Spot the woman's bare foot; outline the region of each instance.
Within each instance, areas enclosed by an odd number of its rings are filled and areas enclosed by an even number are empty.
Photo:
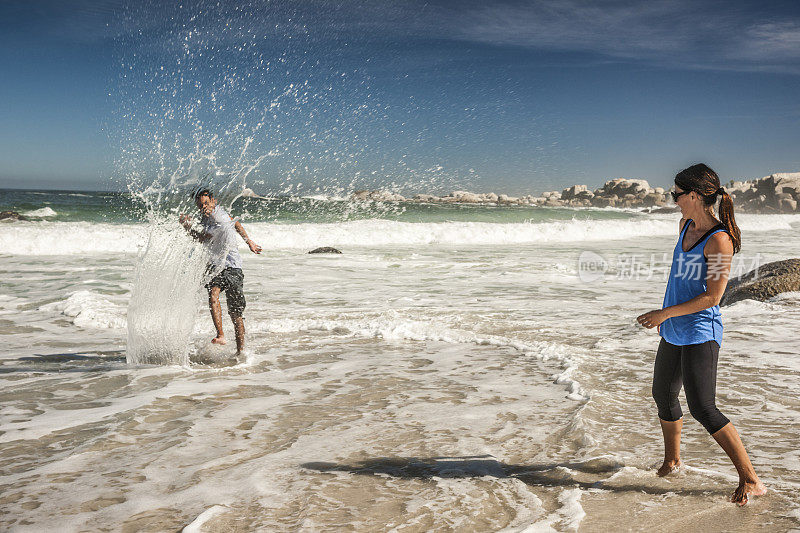
[[[660,477],[664,477],[672,473],[679,471],[683,464],[680,460],[672,461],[667,461],[665,460],[661,467],[657,470],[656,474]]]
[[[764,495],[767,491],[767,490],[763,483],[757,479],[754,481],[740,481],[740,484],[734,492],[730,501],[736,503],[741,506],[748,504],[748,495],[757,496]]]
[[[218,335],[218,336],[213,339],[212,339],[211,343],[215,344],[224,345],[226,344],[226,341],[224,335]]]

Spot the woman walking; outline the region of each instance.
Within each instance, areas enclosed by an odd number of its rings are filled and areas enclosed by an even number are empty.
[[[688,407],[693,417],[700,422],[729,456],[739,474],[739,485],[730,500],[744,506],[750,495],[762,495],[767,491],[756,474],[735,427],[716,407],[715,396],[718,356],[723,330],[719,305],[727,283],[733,255],[741,249],[740,231],[735,222],[732,199],[724,190],[716,173],[705,164],[697,164],[682,171],[675,176],[675,189],[672,195],[682,214],[678,241],[673,254],[673,260],[662,308],[637,316],[637,321],[646,328],[657,327],[662,338],[656,356],[652,391],[658,410],[665,446],[664,462],[657,472],[658,476],[665,476],[681,467],[680,440],[683,421],[678,395],[682,385],[685,390]],[[714,216],[714,206],[720,197],[720,220]]]

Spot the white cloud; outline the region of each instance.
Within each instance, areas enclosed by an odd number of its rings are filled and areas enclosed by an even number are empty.
[[[176,47],[177,20],[182,18],[197,29],[197,45],[253,41],[258,38],[274,43],[292,43],[292,47],[321,46],[334,38],[358,47],[359,40],[379,43],[391,40],[436,39],[542,50],[585,53],[602,60],[626,60],[682,68],[758,71],[800,72],[800,20],[768,6],[756,7],[720,0],[659,0],[645,1],[599,0],[461,0],[457,2],[414,0],[276,0],[262,4],[236,3],[215,5],[198,16],[203,1],[187,0],[179,11],[172,4],[167,18],[154,3],[123,9],[119,0],[103,0],[92,9],[89,0],[78,0],[73,21],[66,27],[77,28],[81,35],[92,35],[87,26],[101,26],[96,23],[113,13],[115,22],[108,28],[94,28],[99,36],[148,34],[149,46]]]
[[[639,60],[668,66],[732,70],[768,70],[794,72],[800,71],[800,20],[768,21],[779,15],[766,9],[758,13],[737,8],[729,3],[670,0],[647,2],[556,0],[535,0],[527,2],[493,2],[455,8],[441,7],[430,10],[441,25],[428,25],[426,29],[439,32],[442,37],[492,45],[561,51],[584,52],[615,58]]]
[[[677,24],[665,24],[663,19],[677,19],[673,2],[654,2],[632,7],[621,5],[605,5],[601,3],[539,1],[531,3],[513,5],[491,4],[462,14],[453,25],[455,37],[488,43],[571,50],[583,50],[625,56],[638,53],[674,52],[686,49],[689,43],[689,27]]]
[[[800,22],[794,21],[785,21],[756,24],[749,28],[742,43],[741,56],[757,61],[764,60],[800,60]]]

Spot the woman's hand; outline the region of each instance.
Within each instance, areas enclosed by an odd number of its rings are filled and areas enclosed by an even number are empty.
[[[646,328],[650,329],[654,327],[659,326],[667,319],[670,318],[663,308],[658,310],[652,310],[637,317],[637,322]]]

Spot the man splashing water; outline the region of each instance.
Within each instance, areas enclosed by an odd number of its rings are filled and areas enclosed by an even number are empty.
[[[179,220],[190,236],[206,245],[209,250],[211,258],[208,269],[214,276],[206,286],[209,294],[209,305],[217,336],[210,342],[220,345],[227,344],[222,326],[222,315],[219,297],[221,291],[225,292],[228,311],[234,327],[238,356],[244,349],[245,330],[243,316],[246,303],[243,291],[243,281],[242,260],[236,245],[236,232],[240,235],[253,253],[258,254],[263,250],[250,239],[239,221],[234,221],[224,208],[218,204],[211,191],[207,189],[201,189],[193,196],[201,215],[200,223],[202,230],[192,229],[192,219],[186,214],[180,215]]]

